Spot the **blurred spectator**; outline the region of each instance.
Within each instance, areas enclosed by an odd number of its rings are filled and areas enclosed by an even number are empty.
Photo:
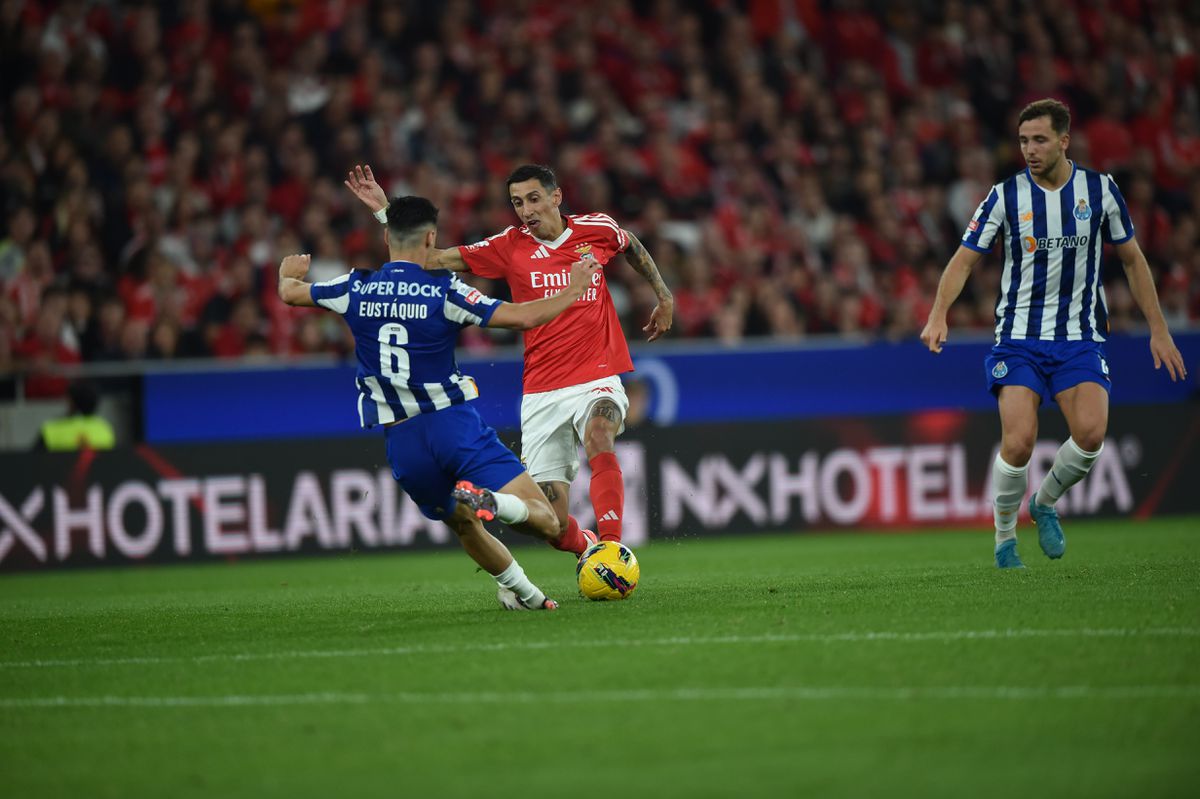
[[[64,342],[65,335],[68,304],[67,293],[62,289],[50,287],[43,292],[35,320],[25,337],[12,349],[18,365],[23,366],[26,372],[25,395],[30,398],[52,398],[65,396],[68,383],[67,378],[55,373],[57,368],[79,363],[81,359],[79,351]]]
[[[6,237],[0,241],[0,285],[9,285],[24,272],[27,251],[35,235],[36,217],[31,207],[22,204],[10,214],[6,226]]]
[[[515,222],[501,180],[514,164],[536,159],[557,166],[568,212],[608,212],[641,236],[677,295],[676,335],[737,343],[750,336],[916,336],[940,271],[991,183],[1023,167],[1015,140],[1015,116],[1022,103],[1053,93],[1074,108],[1072,156],[1118,179],[1174,326],[1200,322],[1200,19],[1186,0],[1118,4],[1103,12],[1084,4],[794,2],[687,3],[676,0],[504,10],[494,3],[139,3],[3,3],[0,98],[0,371],[27,368],[32,391],[61,395],[66,383],[43,373],[47,365],[110,359],[348,353],[348,341],[317,318],[283,309],[273,295],[275,261],[286,252],[313,252],[313,277],[327,278],[386,258],[378,225],[339,187],[343,173],[356,162],[369,161],[389,193],[424,193],[443,209],[442,246],[475,240]],[[999,271],[992,256],[954,310],[954,324],[989,331]],[[623,327],[636,336],[653,301],[632,269],[613,268],[609,279]],[[1109,252],[1104,270],[1114,329],[1142,324],[1123,287],[1124,275]],[[463,345],[482,350],[512,337],[473,329]]]

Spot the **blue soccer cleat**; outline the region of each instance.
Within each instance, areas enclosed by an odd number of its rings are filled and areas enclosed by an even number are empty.
[[[1036,502],[1036,495],[1030,497],[1029,508],[1031,517],[1037,525],[1039,536],[1039,542],[1043,551],[1048,558],[1053,559],[1061,558],[1065,551],[1065,538],[1057,512],[1054,507],[1041,505]]]
[[[1001,569],[1016,568],[1026,568],[1017,553],[1016,544],[1016,539],[1014,538],[1005,541],[998,545],[995,550],[996,567]]]

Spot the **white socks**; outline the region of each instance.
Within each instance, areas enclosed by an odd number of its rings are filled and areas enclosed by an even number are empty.
[[[1058,450],[1053,466],[1044,479],[1036,495],[1036,503],[1045,506],[1053,506],[1066,491],[1088,474],[1103,449],[1103,444],[1094,452],[1088,452],[1081,449],[1071,437]]]
[[[514,558],[510,565],[500,574],[495,576],[496,582],[502,587],[512,590],[526,607],[535,609],[540,607],[545,602],[545,595],[528,579],[519,563]]]
[[[506,524],[514,524],[521,523],[527,520],[529,516],[529,509],[523,500],[515,495],[497,492],[493,492],[497,507],[497,516],[500,521]]]
[[[995,529],[996,527],[995,541],[997,546],[1010,539],[1015,539],[1018,512],[1027,488],[1027,465],[1020,467],[1014,467],[1005,462],[998,452],[993,464],[992,473],[992,486]]]

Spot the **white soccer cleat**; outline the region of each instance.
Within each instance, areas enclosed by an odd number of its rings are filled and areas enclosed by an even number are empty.
[[[504,587],[499,587],[497,594],[497,598],[502,607],[508,610],[556,610],[558,606],[557,602],[546,597],[540,607],[532,607],[526,606],[512,590]]]

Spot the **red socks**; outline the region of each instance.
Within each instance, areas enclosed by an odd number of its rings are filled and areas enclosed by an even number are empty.
[[[568,516],[568,527],[557,542],[553,541],[549,542],[552,547],[561,551],[571,552],[576,555],[580,555],[587,548],[588,540],[582,533],[577,521],[573,516]]]
[[[622,529],[623,500],[624,496],[623,477],[616,455],[612,452],[600,452],[589,461],[592,472],[589,492],[597,521],[596,531],[601,541],[620,541]]]
[[[624,493],[623,478],[615,452],[602,452],[589,460],[592,473],[589,491],[597,521],[596,531],[600,541],[621,541]],[[579,555],[586,549],[589,543],[574,516],[568,516],[568,527],[557,542],[550,542],[555,549]]]

